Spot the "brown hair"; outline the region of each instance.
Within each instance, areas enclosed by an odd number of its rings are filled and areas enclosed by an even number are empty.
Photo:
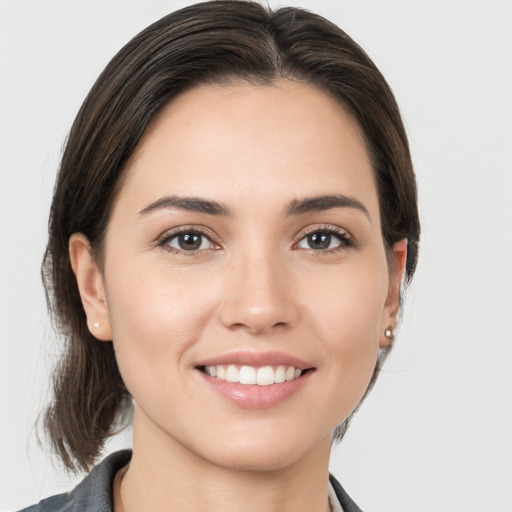
[[[408,238],[407,279],[411,279],[415,268],[420,227],[417,209],[415,180],[405,132],[393,94],[380,72],[361,48],[338,27],[321,17],[301,9],[283,8],[275,11],[250,1],[212,1],[198,4],[177,11],[152,24],[123,47],[102,72],[84,102],[70,131],[56,183],[49,221],[49,240],[42,267],[49,308],[56,327],[66,341],[65,351],[54,376],[53,386],[54,398],[45,413],[45,426],[54,448],[67,468],[88,470],[98,456],[106,438],[114,432],[117,420],[130,399],[118,370],[112,344],[96,340],[89,332],[68,253],[68,240],[72,233],[81,232],[88,237],[94,255],[101,264],[102,243],[125,164],[134,152],[149,123],[161,109],[180,93],[199,84],[228,82],[236,78],[259,84],[268,84],[283,78],[314,84],[337,99],[357,120],[363,132],[374,167],[380,203],[383,239],[389,254],[395,242]],[[341,438],[350,418],[338,427],[334,437]],[[383,358],[379,358],[372,380],[373,385]]]

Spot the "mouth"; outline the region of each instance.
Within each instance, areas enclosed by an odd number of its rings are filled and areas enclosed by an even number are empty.
[[[200,371],[213,378],[222,381],[250,386],[269,386],[275,384],[281,384],[295,380],[309,372],[314,371],[314,368],[302,368],[289,365],[273,365],[257,366],[230,364],[212,364],[197,367]]]
[[[237,407],[253,409],[259,409],[270,408],[290,399],[301,391],[307,385],[316,369],[311,363],[290,354],[275,352],[256,353],[251,351],[239,351],[203,360],[197,362],[195,369],[207,386],[218,395]]]

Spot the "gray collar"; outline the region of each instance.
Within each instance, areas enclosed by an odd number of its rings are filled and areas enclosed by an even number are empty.
[[[110,455],[94,468],[88,476],[69,493],[53,496],[42,501],[38,504],[24,509],[19,512],[113,512],[113,483],[116,473],[130,461],[132,450],[121,450]],[[333,512],[362,512],[348,496],[336,479],[331,474],[329,486],[329,501]]]

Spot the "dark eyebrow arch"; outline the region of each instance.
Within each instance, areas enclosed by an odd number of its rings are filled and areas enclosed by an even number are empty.
[[[286,211],[287,216],[299,215],[302,214],[315,211],[321,211],[336,208],[353,208],[362,212],[371,221],[370,215],[367,209],[360,201],[353,197],[342,195],[323,195],[292,201],[289,205]]]
[[[194,197],[166,196],[151,203],[138,213],[143,216],[160,209],[177,208],[188,211],[203,213],[211,215],[227,217],[232,216],[230,209],[225,205],[215,201]]]

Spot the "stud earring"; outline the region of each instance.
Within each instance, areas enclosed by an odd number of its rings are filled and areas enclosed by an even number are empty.
[[[391,326],[390,326],[385,329],[384,334],[386,338],[391,340],[394,338],[394,334]]]
[[[100,327],[100,323],[98,322],[94,322],[93,325],[95,328],[99,328]]]

